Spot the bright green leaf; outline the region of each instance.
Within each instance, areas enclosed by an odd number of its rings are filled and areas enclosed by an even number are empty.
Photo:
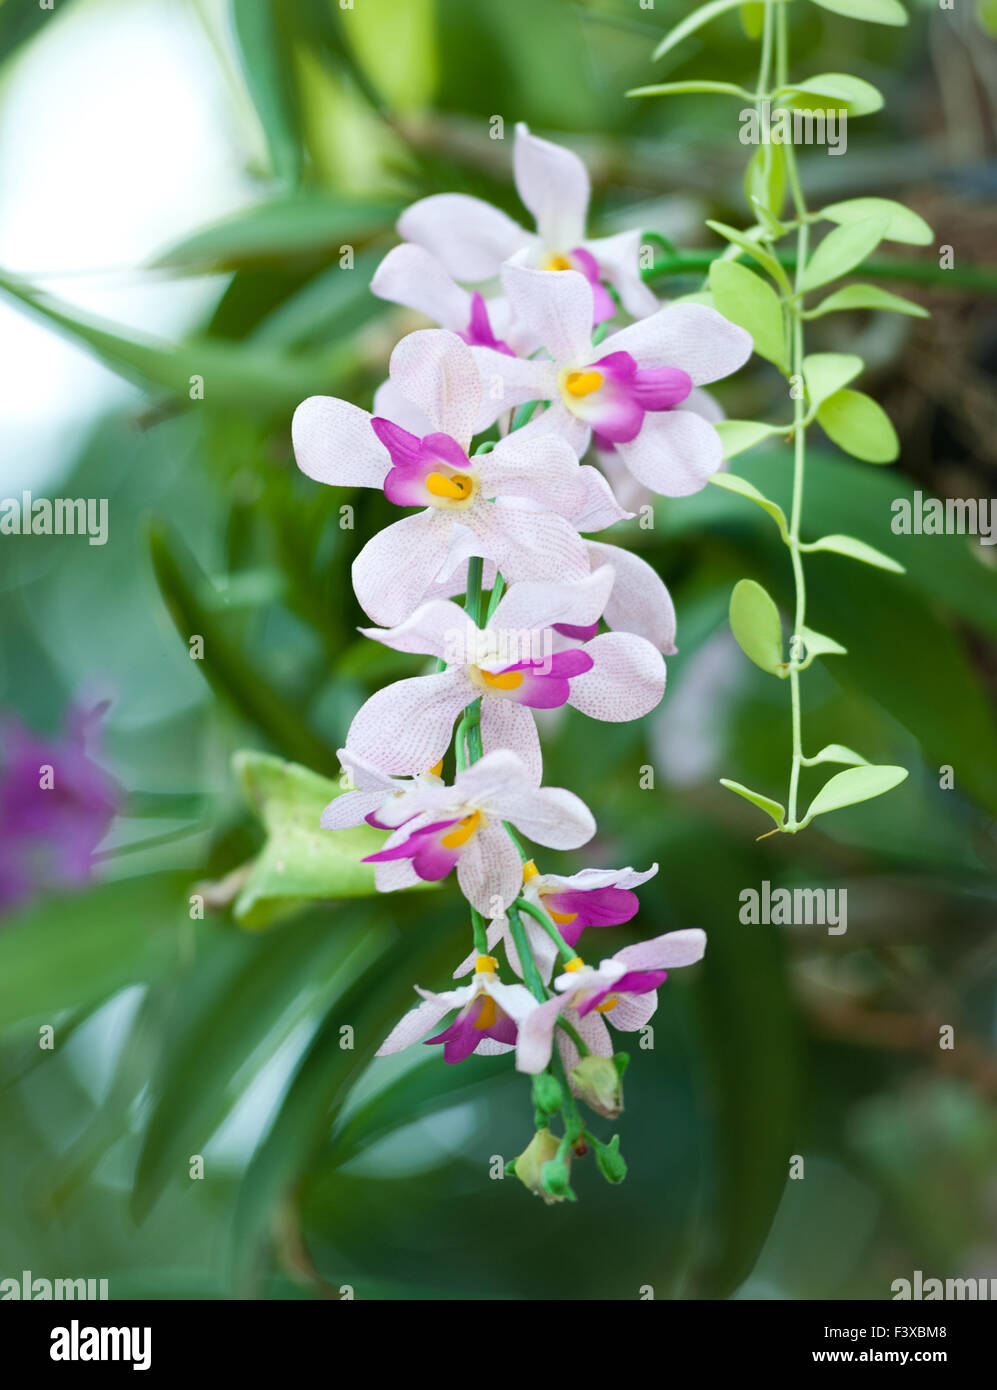
[[[849,75],[838,73],[821,73],[805,79],[788,87],[779,89],[775,96],[786,95],[791,105],[802,108],[820,110],[845,108],[849,116],[860,116],[878,111],[884,104],[884,99],[880,91],[870,83]]]
[[[890,765],[874,766],[866,764],[860,767],[853,767],[834,775],[818,793],[810,805],[802,824],[806,825],[816,816],[870,799],[888,792],[905,780],[909,774],[905,768]]]
[[[822,537],[812,544],[802,547],[808,551],[827,551],[841,554],[862,562],[897,573],[904,573],[904,567],[890,557],[869,544],[850,536],[841,534],[833,534]]]
[[[807,665],[814,658],[825,655],[837,654],[842,655],[847,654],[847,649],[833,639],[803,625],[800,630],[805,649]]]
[[[709,281],[715,304],[721,314],[750,333],[753,339],[755,351],[784,370],[788,367],[786,341],[781,303],[774,290],[757,274],[736,262],[717,259],[711,265]]]
[[[651,56],[655,59],[660,58],[681,42],[689,35],[722,14],[739,6],[743,0],[711,0],[688,15],[663,38]]]
[[[880,464],[892,462],[899,455],[899,441],[892,423],[884,410],[869,396],[853,390],[840,390],[823,402],[817,412],[817,419],[830,438],[847,453],[868,462]]]
[[[847,273],[864,260],[882,240],[887,224],[886,218],[878,217],[839,226],[825,236],[811,254],[802,278],[801,289],[806,293]]]
[[[758,0],[748,0],[747,4],[742,2],[740,9],[740,18],[743,30],[748,38],[757,39],[761,37],[764,27],[765,4]]]
[[[875,197],[860,197],[832,204],[820,210],[819,217],[844,225],[880,218],[886,221],[886,229],[883,233],[883,239],[902,243],[918,245],[931,245],[934,241],[934,232],[927,222],[916,213],[901,203],[890,199]]]
[[[785,825],[785,810],[782,804],[729,779],[720,779],[720,784],[738,795],[751,802],[767,813],[780,829]]]
[[[788,290],[789,284],[785,271],[775,257],[745,232],[713,220],[706,220],[708,226],[733,245],[746,252],[771,275],[774,280]]]
[[[713,93],[734,95],[744,99],[750,99],[751,94],[737,84],[715,81],[699,81],[691,80],[679,82],[648,85],[629,90],[624,94],[628,97],[638,97],[664,95],[676,95],[700,93]]]
[[[853,750],[841,744],[828,744],[813,757],[802,761],[808,766],[830,762],[857,765],[867,765],[867,760]]]
[[[343,830],[322,830],[319,819],[325,806],[343,791],[340,785],[305,768],[262,753],[244,752],[236,754],[232,765],[249,803],[258,813],[268,834],[265,846],[253,864],[234,907],[234,915],[244,926],[261,927],[307,900],[341,899],[375,894],[374,866],[361,861],[383,847],[385,834],[365,825]]]
[[[905,26],[908,22],[908,15],[902,4],[897,0],[814,0],[820,7],[856,20],[895,26]]]
[[[864,309],[873,309],[897,312],[915,317],[930,318],[929,311],[913,301],[881,289],[877,286],[861,284],[852,284],[835,291],[804,315],[810,320],[831,312]]]
[[[740,647],[753,663],[769,673],[780,674],[784,666],[782,628],[777,607],[765,589],[754,580],[744,579],[736,583],[731,597],[729,615],[731,629]]]
[[[818,353],[805,357],[802,364],[804,378],[811,407],[815,408],[858,376],[864,368],[864,362],[858,355],[841,353]]]
[[[766,497],[748,481],[738,476],[727,473],[712,474],[709,480],[712,484],[751,500],[766,511],[776,523],[784,540],[788,534],[787,520],[783,508]],[[725,421],[718,424],[717,428],[721,430],[724,425],[740,425],[753,426],[756,422],[737,422]]]
[[[292,66],[293,58],[277,13],[277,0],[232,0],[232,20],[247,84],[266,139],[274,176],[291,188],[301,180],[302,146],[298,126]]]

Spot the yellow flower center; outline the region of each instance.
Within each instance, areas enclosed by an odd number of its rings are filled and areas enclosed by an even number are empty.
[[[480,676],[487,685],[498,690],[515,690],[521,686],[523,679],[522,673],[518,671],[512,671],[495,674],[484,671],[479,671]]]
[[[548,907],[547,910],[554,923],[560,926],[569,924],[575,920],[578,914],[576,913],[559,913],[552,910]]]
[[[493,974],[497,971],[498,963],[496,959],[488,955],[480,955],[476,958],[475,969],[475,973],[488,973]]]
[[[603,384],[603,375],[596,371],[573,371],[568,373],[565,382],[565,388],[571,396],[579,399],[589,395],[598,390]]]
[[[551,271],[561,271],[574,269],[571,259],[561,254],[552,254],[545,263],[544,269]]]
[[[525,862],[523,866],[523,879],[524,883],[537,876],[539,871],[532,859]]]
[[[425,484],[427,489],[433,496],[452,501],[466,501],[471,497],[474,490],[474,479],[465,474],[458,474],[446,475],[436,472],[432,472],[426,477]]]
[[[595,1006],[595,1012],[607,1013],[617,1006],[619,1001],[617,997],[611,996]]]
[[[429,774],[437,777],[441,777],[443,772],[443,761],[442,759],[429,770]]]
[[[564,965],[564,970],[567,972],[575,972],[584,968],[584,962],[581,957],[576,957]]]
[[[482,1030],[492,1027],[496,1021],[496,1004],[490,995],[486,995],[480,1012],[473,1025],[475,1029]]]
[[[440,842],[442,846],[448,849],[462,848],[478,829],[481,818],[481,811],[475,811],[461,819],[455,828],[442,837]]]

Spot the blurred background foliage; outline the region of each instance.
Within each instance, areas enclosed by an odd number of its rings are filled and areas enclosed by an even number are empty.
[[[813,624],[849,647],[805,681],[808,742],[841,741],[912,772],[902,788],[793,836],[756,841],[760,817],[717,785],[720,774],[778,793],[790,739],[786,690],[743,661],[725,627],[730,585],[750,574],[786,603],[791,576],[768,519],[718,489],[658,507],[655,529],[621,532],[666,578],[679,611],[679,645],[660,712],[640,725],[593,727],[572,712],[547,730],[547,781],[576,789],[596,810],[600,835],[583,862],[662,866],[642,893],[644,934],[698,924],[710,933],[706,962],[663,992],[652,1051],[634,1051],[621,1130],[630,1179],[612,1190],[578,1164],[579,1205],[545,1209],[514,1183],[487,1180],[491,1156],[517,1154],[532,1134],[526,1083],[500,1058],[445,1068],[434,1052],[367,1064],[418,983],[441,985],[467,942],[456,890],[317,902],[290,915],[263,863],[258,791],[284,758],[331,778],[350,717],[367,693],[412,665],[359,638],[348,567],[355,549],[390,517],[380,496],[318,488],[294,469],[288,423],[297,400],[319,391],[369,404],[394,341],[418,320],[373,298],[366,287],[402,205],[429,192],[464,190],[521,215],[510,179],[511,130],[518,119],[580,151],[593,173],[598,228],[644,225],[686,248],[721,249],[702,221],[744,222],[744,157],[732,104],[707,97],[628,102],[627,87],[691,76],[752,83],[757,51],[731,13],[652,67],[650,50],[685,8],[675,0],[500,0],[271,0],[59,0],[54,12],[11,0],[0,4],[0,139],[12,177],[0,201],[6,436],[0,492],[109,498],[110,540],[0,536],[0,705],[23,724],[54,737],[73,705],[110,698],[94,758],[116,778],[121,802],[87,887],[24,901],[0,923],[0,1272],[110,1277],[112,1297],[335,1297],[346,1283],[361,1297],[638,1297],[883,1298],[897,1276],[997,1274],[994,958],[997,791],[995,552],[964,537],[894,537],[892,499],[995,494],[994,302],[973,278],[993,247],[997,70],[991,7],[916,5],[907,30],[857,24],[795,0],[792,47],[800,70],[855,72],[886,92],[886,110],[852,124],[846,157],[804,152],[811,203],[870,192],[907,198],[956,252],[956,274],[938,273],[933,251],[888,283],[932,310],[931,320],[838,314],[813,325],[810,350],[859,350],[903,440],[900,467],[880,471],[818,446],[807,477],[807,531],[853,533],[906,564],[905,578],[817,554],[807,560]],[[848,932],[741,925],[738,893],[763,882],[848,889]],[[757,359],[719,394],[733,417],[779,410],[780,377]],[[790,455],[780,446],[739,457],[737,471],[786,505]],[[23,196],[45,184],[29,236],[17,220]],[[699,289],[701,272],[661,281],[662,296]],[[792,1154],[804,1156],[805,1180],[786,1181]],[[204,661],[189,659],[189,634],[205,636]],[[210,911],[191,921],[188,899],[200,891]],[[955,1027],[955,1050],[938,1048],[940,1025]],[[355,507],[355,531],[339,529],[342,503]],[[43,1025],[55,1027],[55,1051],[38,1048]],[[80,120],[56,120],[62,93]],[[614,928],[605,953],[633,937]],[[61,148],[64,174],[44,177]]]

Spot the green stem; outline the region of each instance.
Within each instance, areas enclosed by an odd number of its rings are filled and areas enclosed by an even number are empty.
[[[538,1002],[546,1002],[547,993],[530,949],[526,932],[515,905],[510,905],[506,911],[512,937],[522,967],[524,981]]]
[[[940,289],[968,290],[997,295],[997,269],[988,266],[968,265],[945,270],[935,264],[912,261],[882,261],[873,259],[861,267],[862,277],[872,280],[892,280],[928,285]],[[643,279],[653,284],[670,276],[695,272],[708,272],[712,264],[727,248],[714,250],[675,252],[642,271]],[[779,251],[773,253],[785,269],[794,271],[799,267],[797,254]]]
[[[558,1025],[573,1042],[582,1057],[590,1055],[590,1050],[587,1044],[572,1024],[562,1017],[558,1017]]]
[[[789,675],[792,725],[792,759],[787,810],[787,829],[792,833],[798,828],[797,809],[800,772],[803,754],[800,691],[800,672],[797,665],[806,613],[806,592],[800,544],[806,461],[806,404],[802,389],[805,350],[803,311],[803,276],[809,249],[809,219],[793,146],[788,143],[784,148],[788,184],[797,218],[795,288],[794,296],[784,299],[792,336],[791,370],[794,392],[794,446],[793,491],[789,531],[786,543],[790,549],[795,591],[794,629],[790,653],[791,663]],[[777,16],[778,80],[783,85],[788,77],[788,31],[784,9],[781,5]]]
[[[577,951],[566,942],[555,924],[541,909],[536,907],[522,896],[516,899],[516,909],[528,913],[541,927],[554,942],[562,958],[566,963],[576,960],[578,956]]]

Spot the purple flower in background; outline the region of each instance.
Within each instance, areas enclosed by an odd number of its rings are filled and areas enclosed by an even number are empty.
[[[106,833],[120,802],[120,787],[87,755],[89,737],[108,707],[103,704],[88,712],[75,708],[68,713],[63,734],[53,737],[40,736],[13,716],[0,717],[0,913],[10,910],[47,889],[72,887],[90,880],[94,851]]]

